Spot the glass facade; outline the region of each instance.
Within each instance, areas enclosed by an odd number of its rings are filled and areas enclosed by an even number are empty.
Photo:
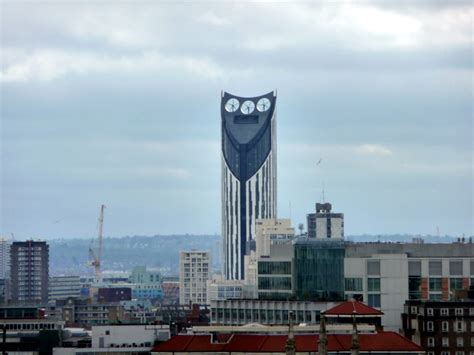
[[[258,289],[261,290],[291,290],[291,277],[259,277],[258,280]]]
[[[296,298],[304,300],[344,300],[344,261],[345,251],[343,243],[331,241],[331,242],[308,240],[296,242],[294,246],[294,287]]]
[[[266,261],[259,261],[258,264],[258,274],[272,274],[277,275],[275,274],[284,275],[291,275],[291,262],[289,261],[268,262]]]

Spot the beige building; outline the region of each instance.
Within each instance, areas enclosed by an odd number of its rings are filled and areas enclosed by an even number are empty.
[[[256,250],[257,258],[270,255],[270,245],[287,244],[291,243],[295,235],[295,231],[293,227],[291,227],[291,219],[260,219],[256,221]]]
[[[192,302],[192,303],[205,304],[207,300],[207,282],[211,277],[211,260],[209,252],[205,251],[180,251],[180,262],[179,279],[180,283],[179,290],[179,302],[183,305]]]

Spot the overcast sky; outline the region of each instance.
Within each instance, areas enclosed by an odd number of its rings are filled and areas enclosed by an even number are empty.
[[[278,217],[291,217],[296,227],[322,198],[322,190],[335,211],[345,213],[345,235],[402,233],[433,234],[473,235],[473,8],[470,1],[374,2],[338,2],[322,6],[307,2],[113,2],[1,2],[1,208],[0,235],[22,238],[89,237],[95,236],[100,203],[107,204],[104,232],[110,236],[180,233],[220,233],[220,90],[243,96],[261,95],[277,88],[278,184]]]

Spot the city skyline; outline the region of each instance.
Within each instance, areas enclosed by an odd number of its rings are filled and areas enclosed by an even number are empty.
[[[469,2],[449,3],[378,4],[372,3],[318,5],[249,3],[225,5],[215,3],[108,6],[79,4],[2,3],[1,134],[1,190],[0,235],[19,238],[95,237],[99,205],[107,204],[103,234],[110,236],[186,233],[205,234],[221,233],[219,91],[224,90],[247,97],[278,89],[278,217],[292,218],[294,226],[304,221],[325,190],[325,200],[344,213],[346,235],[403,233],[428,234],[473,235],[472,58],[472,6]]]

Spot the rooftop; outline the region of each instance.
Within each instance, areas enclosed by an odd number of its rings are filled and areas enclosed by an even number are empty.
[[[384,313],[374,308],[370,307],[363,303],[355,300],[351,300],[342,303],[324,312],[325,315],[330,316],[353,316],[351,315],[360,316],[379,316],[384,314]]]
[[[171,339],[156,346],[152,352],[236,352],[269,353],[275,352],[284,353],[287,339],[287,335],[234,334],[227,339],[218,337],[216,342],[211,342],[211,335],[180,335],[172,337]],[[386,352],[425,352],[422,348],[404,337],[394,332],[383,332],[374,334],[359,334],[360,348],[361,352],[375,351]],[[351,345],[351,334],[330,334],[328,337],[328,351],[332,352],[341,351],[350,351]],[[318,345],[319,335],[315,334],[306,334],[304,335],[295,335],[296,347],[296,352],[312,352],[317,351]]]

